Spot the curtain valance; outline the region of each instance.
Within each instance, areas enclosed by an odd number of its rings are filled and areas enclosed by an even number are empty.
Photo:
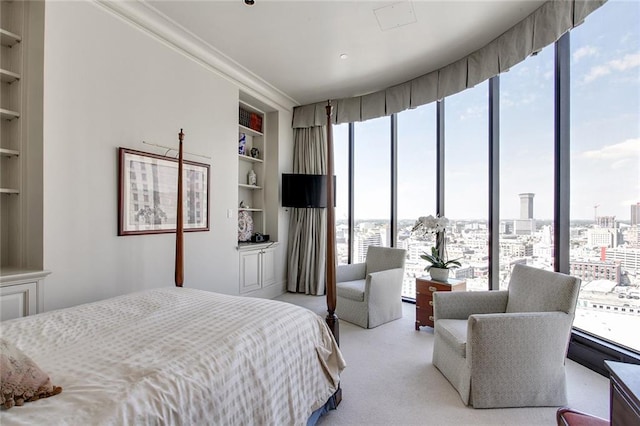
[[[336,113],[333,117],[336,124],[366,120],[388,115],[429,103],[472,87],[502,72],[507,71],[513,66],[557,40],[567,31],[581,24],[588,15],[607,1],[605,0],[549,0],[531,14],[488,44],[467,56],[442,68],[395,86],[363,96],[335,100]],[[293,128],[302,128],[320,126],[326,123],[326,100],[318,103],[306,105],[294,108],[293,121]]]

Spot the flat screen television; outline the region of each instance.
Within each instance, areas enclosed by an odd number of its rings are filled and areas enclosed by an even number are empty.
[[[282,174],[282,207],[309,208],[325,208],[327,204],[326,201],[326,175],[308,174]],[[335,208],[336,180],[336,176],[333,176],[334,206]]]

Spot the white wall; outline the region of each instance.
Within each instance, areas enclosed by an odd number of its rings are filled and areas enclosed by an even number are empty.
[[[175,235],[169,234],[117,237],[117,146],[151,152],[164,153],[158,149],[142,144],[143,140],[164,145],[177,146],[177,134],[182,127],[186,133],[184,150],[210,156],[210,160],[187,156],[186,158],[211,164],[210,207],[210,231],[185,233],[185,286],[233,294],[238,294],[237,211],[237,127],[238,87],[95,4],[75,2],[47,2],[45,29],[44,136],[44,268],[53,271],[45,283],[45,311],[153,287],[173,285]],[[290,124],[284,129],[285,145],[291,138]],[[225,217],[228,208],[235,212],[232,218]]]

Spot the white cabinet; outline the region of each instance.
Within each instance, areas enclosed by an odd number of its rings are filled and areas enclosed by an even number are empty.
[[[3,275],[0,278],[0,321],[17,318],[43,312],[43,285],[44,279],[49,273],[49,271],[35,271],[15,273],[9,273],[5,275],[6,271],[3,271]]]
[[[276,283],[276,251],[272,244],[259,248],[254,247],[240,251],[240,286],[239,290],[240,294],[244,294],[257,291]]]

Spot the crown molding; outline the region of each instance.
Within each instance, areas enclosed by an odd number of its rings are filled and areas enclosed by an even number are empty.
[[[169,47],[179,52],[215,73],[238,86],[241,91],[272,106],[290,110],[299,103],[278,89],[271,85],[206,42],[147,3],[143,0],[129,1],[105,0],[90,0],[95,4],[107,10],[126,22],[140,29]]]

